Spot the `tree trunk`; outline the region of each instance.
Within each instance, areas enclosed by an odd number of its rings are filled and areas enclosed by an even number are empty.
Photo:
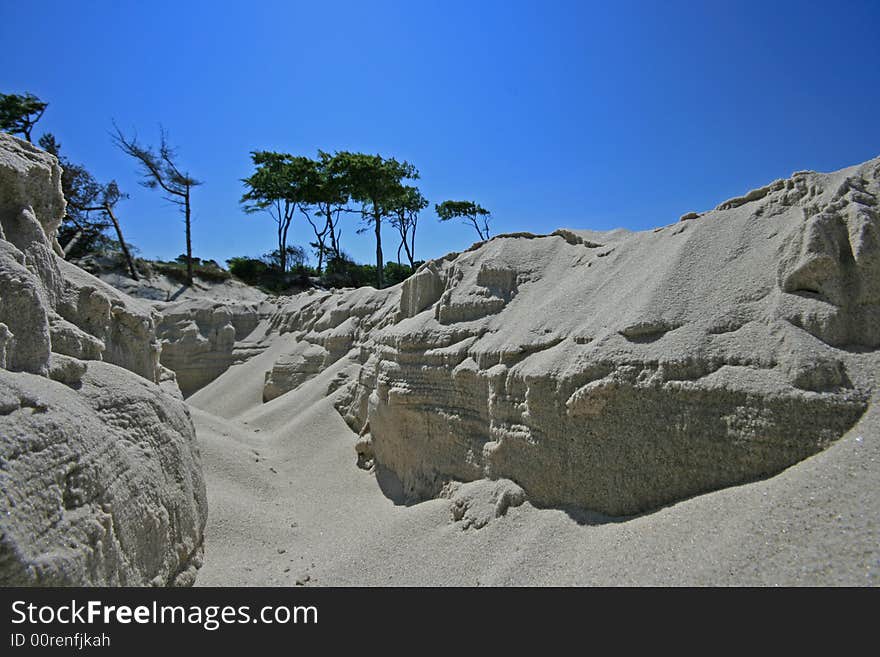
[[[133,280],[138,281],[139,279],[131,256],[122,234],[121,228],[110,205],[105,205],[104,210],[110,218],[112,222],[125,259],[132,278]]]
[[[63,251],[65,259],[66,259],[72,250],[81,238],[83,234],[83,230],[79,229],[67,243],[64,247]]]
[[[415,260],[415,237],[417,225],[416,221],[414,221],[412,227],[411,240],[411,244],[410,249],[406,250],[410,260],[411,269],[415,270],[414,262]]]
[[[287,217],[285,221],[280,242],[280,261],[282,273],[286,273],[288,268],[287,263],[287,236],[292,217]]]
[[[488,241],[488,233],[485,237],[480,227],[479,222],[475,215],[473,216],[469,216],[470,221],[477,232],[479,237],[481,241]]]
[[[186,240],[187,268],[187,286],[193,286],[193,265],[191,239],[191,217],[190,194],[189,186],[187,186],[185,194],[185,218]]]
[[[374,217],[376,244],[377,280],[377,289],[382,289],[383,285],[383,257],[381,241],[381,216],[379,212],[378,205],[374,203]]]
[[[330,229],[330,242],[331,250],[336,258],[340,257],[339,247],[336,235],[335,226],[332,216],[331,204],[327,204],[327,213]],[[339,215],[337,211],[337,220]]]
[[[414,257],[413,252],[410,247],[406,240],[406,236],[405,235],[402,241],[402,245],[405,251],[410,264],[410,268],[414,270]]]
[[[277,237],[279,260],[279,265],[283,274],[284,268],[285,264],[282,234],[282,229],[283,215],[279,214],[278,221]]]

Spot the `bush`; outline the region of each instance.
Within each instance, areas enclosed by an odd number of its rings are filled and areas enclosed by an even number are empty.
[[[384,280],[387,287],[401,282],[413,274],[415,270],[408,265],[389,261],[384,268]],[[424,261],[416,261],[415,265],[417,269]]]
[[[247,257],[235,257],[227,260],[227,265],[231,274],[247,284],[257,286],[260,282],[269,270],[269,266],[261,260]]]
[[[275,294],[290,293],[314,285],[316,277],[319,285],[336,288],[347,287],[361,287],[374,285],[376,277],[376,266],[367,264],[359,264],[346,254],[328,260],[323,272],[319,275],[315,269],[306,265],[300,256],[304,252],[298,247],[288,247],[290,270],[283,274],[279,271],[277,251],[259,258],[237,257],[227,260],[229,273],[245,283]],[[384,269],[384,280],[388,286],[402,282],[414,272],[408,265],[402,265],[395,262],[388,262]],[[417,267],[423,262],[419,261]]]
[[[322,280],[328,287],[361,287],[373,284],[376,277],[376,266],[358,264],[346,254],[342,254],[339,258],[331,258],[327,261]]]
[[[203,279],[213,282],[222,282],[231,279],[231,274],[217,265],[215,261],[207,261],[198,266],[194,267],[194,274]]]
[[[237,257],[227,260],[230,273],[244,283],[260,288],[267,292],[278,294],[303,288],[311,285],[310,278],[316,274],[313,269],[303,264],[295,264],[287,273],[282,273],[276,265],[272,266],[270,257],[265,256],[260,259],[245,257]]]
[[[221,283],[231,278],[231,273],[223,269],[213,261],[207,261],[203,262],[197,258],[193,258],[193,276],[210,282]],[[154,270],[182,284],[186,284],[187,280],[187,269],[185,255],[183,259],[179,258],[173,262],[156,261],[153,265]]]

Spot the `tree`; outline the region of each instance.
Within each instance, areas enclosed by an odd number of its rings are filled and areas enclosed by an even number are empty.
[[[46,132],[39,138],[38,143],[41,148],[59,159],[59,164],[61,161],[61,154],[60,156],[61,145],[53,134]]]
[[[138,281],[138,277],[130,251],[123,237],[121,226],[115,213],[116,204],[128,196],[121,193],[115,180],[102,186],[82,165],[75,164],[61,154],[61,145],[52,133],[46,133],[39,138],[39,145],[45,150],[56,157],[62,167],[61,185],[64,196],[67,201],[66,214],[63,221],[71,226],[73,234],[64,247],[65,256],[69,255],[84,237],[89,244],[99,241],[105,229],[114,227],[123,256],[132,278]],[[98,217],[94,217],[91,213],[97,213]]]
[[[48,104],[32,94],[26,93],[25,95],[9,94],[0,94],[0,129],[13,134],[22,134],[28,142],[32,142],[31,133],[34,126],[41,118]]]
[[[68,204],[74,207],[77,211],[86,213],[95,212],[103,213],[110,221],[116,232],[119,244],[131,276],[135,281],[139,280],[130,251],[123,237],[121,227],[115,213],[115,207],[119,201],[128,198],[125,194],[121,193],[116,182],[111,181],[105,185],[100,185],[86,172],[91,179],[83,185],[81,194],[73,199],[68,198]]]
[[[489,230],[489,219],[491,215],[489,211],[477,204],[471,201],[455,201],[447,200],[440,204],[434,206],[440,221],[447,221],[456,218],[463,218],[472,225],[477,232],[481,241],[485,241],[489,239],[490,235]]]
[[[393,211],[390,221],[391,225],[399,231],[401,242],[397,251],[397,260],[399,265],[401,247],[405,250],[411,269],[415,269],[415,236],[420,211],[428,206],[428,202],[416,187],[410,186],[402,186],[400,194],[393,204]]]
[[[89,172],[81,165],[74,164],[61,154],[61,145],[52,133],[44,133],[39,140],[40,147],[57,158],[62,168],[61,183],[63,195],[67,201],[65,214],[58,232],[59,242],[63,243],[64,258],[76,253],[84,254],[97,250],[107,242],[104,232],[111,225],[104,214],[100,213],[96,216],[89,212],[79,209],[84,203],[77,200],[95,196],[97,184]]]
[[[114,123],[115,134],[111,135],[114,144],[126,154],[134,158],[139,165],[144,178],[141,184],[150,189],[161,189],[165,194],[166,199],[179,207],[185,218],[187,267],[186,284],[191,286],[193,282],[193,268],[191,234],[191,196],[192,188],[202,184],[188,173],[180,170],[176,163],[177,153],[168,145],[166,132],[160,127],[160,142],[158,150],[139,144],[136,137],[127,138]]]
[[[301,204],[301,209],[306,216],[316,236],[316,242],[312,243],[318,255],[318,273],[322,271],[325,254],[329,252],[330,258],[339,258],[341,254],[340,240],[341,232],[338,228],[341,213],[353,211],[348,207],[350,192],[346,187],[342,169],[333,166],[334,156],[319,149],[313,177],[306,195],[308,205],[317,206],[316,216],[323,218],[323,225],[313,221]]]
[[[383,285],[383,257],[381,237],[381,227],[383,219],[392,215],[395,199],[400,197],[403,179],[418,179],[419,175],[414,166],[407,162],[399,162],[393,158],[384,159],[379,155],[371,155],[347,152],[337,152],[330,162],[330,169],[333,174],[339,176],[343,186],[352,199],[362,204],[362,216],[374,229],[376,244],[376,278],[377,288],[381,289]]]
[[[286,245],[283,259],[289,269],[301,269],[305,267],[307,259],[306,252],[301,246]],[[261,259],[269,266],[274,269],[283,271],[281,267],[282,256],[280,251],[277,249],[269,253],[264,254]]]
[[[247,190],[241,199],[245,212],[250,213],[267,211],[277,224],[277,234],[280,272],[284,273],[287,269],[287,236],[294,215],[298,208],[307,204],[307,190],[314,180],[316,164],[308,158],[268,151],[255,151],[251,153],[256,170],[251,176],[242,180]]]

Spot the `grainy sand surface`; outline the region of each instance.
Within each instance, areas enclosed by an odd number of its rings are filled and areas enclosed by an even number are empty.
[[[191,398],[207,482],[209,505],[205,563],[196,582],[201,585],[337,585],[878,585],[880,579],[880,412],[876,398],[861,421],[830,448],[769,479],[702,495],[642,516],[610,519],[575,510],[540,509],[526,503],[478,530],[463,530],[451,518],[448,500],[436,499],[409,506],[394,503],[393,483],[355,467],[355,438],[324,393],[339,369],[354,366],[345,359],[292,392],[264,405],[260,400],[263,373],[273,357],[272,350],[233,368]]]

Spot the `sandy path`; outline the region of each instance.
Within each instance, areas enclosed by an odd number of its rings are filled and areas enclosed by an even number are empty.
[[[375,476],[356,468],[353,446],[356,439],[324,395],[337,371],[354,366],[343,360],[297,389],[267,404],[260,404],[263,374],[284,345],[280,339],[267,352],[231,369],[191,398],[207,481],[209,506],[205,563],[197,582],[202,585],[291,585],[308,575],[308,585],[423,585],[810,584],[880,584],[880,482],[880,406],[876,398],[863,420],[831,448],[767,480],[703,495],[649,514],[620,522],[589,524],[580,515],[522,505],[480,530],[463,531],[450,520],[447,500],[434,500],[408,507],[396,505],[382,493]]]

